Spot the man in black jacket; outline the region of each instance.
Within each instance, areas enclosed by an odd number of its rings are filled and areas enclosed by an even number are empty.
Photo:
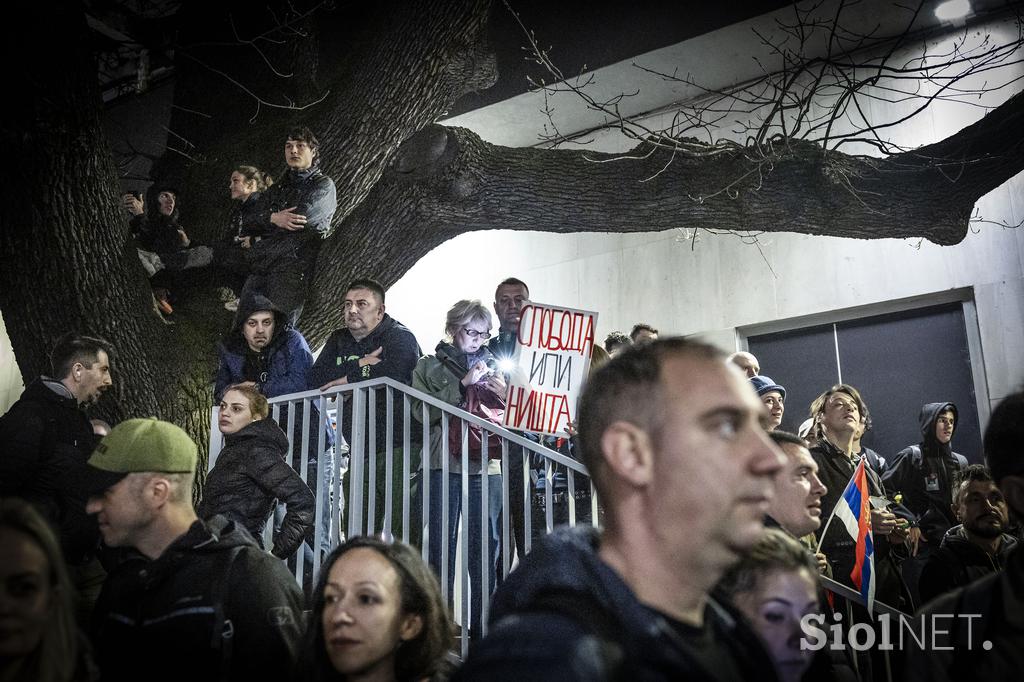
[[[1017,544],[1017,540],[1006,532],[1009,522],[1007,505],[1001,492],[995,484],[988,469],[982,465],[970,465],[960,473],[960,481],[956,488],[955,502],[951,506],[961,525],[950,528],[941,540],[941,544],[931,554],[921,573],[920,586],[921,603],[925,604],[937,597],[958,587],[966,585],[986,575],[1001,570],[1009,554]]]
[[[902,576],[917,606],[925,602],[917,589],[923,567],[942,541],[945,534],[957,522],[951,505],[953,484],[957,474],[968,465],[966,458],[952,451],[950,446],[957,420],[957,407],[949,401],[923,404],[919,417],[922,442],[899,451],[886,468],[882,481],[889,492],[902,494],[903,504],[913,515],[909,530],[908,547],[910,556],[901,564]]]
[[[458,680],[701,680],[706,682],[744,679],[773,680],[774,669],[758,639],[737,613],[709,594],[719,579],[764,533],[762,520],[773,495],[773,475],[783,466],[783,457],[760,426],[766,412],[747,381],[725,363],[724,354],[711,347],[677,337],[627,349],[591,375],[582,395],[579,416],[579,440],[584,460],[604,503],[606,525],[601,535],[591,527],[561,528],[544,538],[497,590],[492,602],[491,631],[469,654]]]
[[[422,352],[412,332],[385,312],[385,291],[381,284],[371,279],[355,279],[348,285],[343,303],[346,327],[332,333],[310,371],[309,386],[324,391],[334,387],[382,377],[387,377],[410,385],[413,370]],[[379,532],[383,527],[386,474],[387,421],[387,391],[382,388],[375,390],[375,439],[369,440],[369,406],[363,423],[365,436],[362,443],[353,443],[352,400],[346,395],[344,407],[339,409],[339,431],[350,447],[350,457],[362,452],[362,463],[375,466],[376,497],[375,526],[370,532]],[[402,402],[396,399],[393,410],[392,521],[392,532],[397,538],[401,533],[401,505],[404,482],[402,478],[403,415]],[[410,471],[415,473],[420,463],[411,460]],[[364,482],[369,480],[368,474],[364,474]]]
[[[20,398],[0,420],[0,496],[19,496],[34,504],[55,527],[79,597],[79,617],[87,619],[105,575],[95,556],[99,538],[95,522],[84,512],[85,494],[80,485],[80,477],[88,457],[98,440],[84,408],[96,402],[111,385],[111,346],[103,339],[69,334],[59,339],[51,354],[52,377],[43,376],[29,384]]]
[[[919,614],[919,621],[931,631],[920,634],[925,647],[909,646],[905,678],[909,682],[984,682],[1019,679],[1024,668],[1024,552],[1019,545],[1007,556],[1003,571],[989,575],[935,600]],[[1024,392],[1017,392],[1004,399],[992,412],[984,437],[984,451],[993,479],[1000,489],[1011,517],[1024,520]]]
[[[266,235],[252,247],[251,262],[252,274],[247,278],[240,299],[259,293],[271,300],[286,313],[290,323],[295,324],[301,312],[321,241],[329,234],[334,213],[338,205],[334,182],[320,171],[319,143],[309,128],[301,127],[289,131],[284,147],[285,160],[288,168],[281,178],[259,197],[257,209],[243,219],[242,229]]]
[[[300,634],[302,593],[279,559],[261,550],[243,528],[218,515],[205,522],[198,520],[192,504],[192,489],[197,458],[197,447],[180,427],[153,419],[130,419],[115,427],[91,455],[85,483],[91,494],[86,511],[97,516],[102,537],[109,546],[131,548],[134,553],[111,572],[97,603],[93,623],[96,659],[104,680],[224,680],[287,679]]]

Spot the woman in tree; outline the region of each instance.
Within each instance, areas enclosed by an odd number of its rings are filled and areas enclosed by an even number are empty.
[[[252,225],[259,209],[259,198],[262,192],[273,184],[273,178],[254,166],[238,165],[230,175],[229,187],[230,197],[236,203],[230,214],[228,230],[215,252],[215,261],[230,274],[232,293],[225,295],[225,308],[234,311],[237,307],[237,298],[233,292],[239,292],[251,270],[248,259],[252,244],[265,234],[248,226]]]

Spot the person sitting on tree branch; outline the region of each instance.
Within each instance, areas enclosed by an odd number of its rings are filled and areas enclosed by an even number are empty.
[[[302,309],[321,240],[329,233],[332,219],[337,206],[336,189],[333,181],[320,171],[319,141],[307,127],[299,127],[288,132],[284,148],[284,156],[288,167],[282,178],[261,195],[255,210],[242,217],[240,229],[246,233],[267,235],[251,247],[250,263],[251,273],[247,278],[241,296],[242,300],[258,293],[275,302],[286,314],[290,323],[296,322]]]

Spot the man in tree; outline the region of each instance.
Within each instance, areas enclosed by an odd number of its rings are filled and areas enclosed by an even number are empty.
[[[336,331],[330,336],[310,372],[309,385],[323,391],[333,387],[381,377],[388,377],[405,384],[411,383],[413,369],[422,353],[413,333],[385,312],[385,292],[383,286],[373,279],[361,278],[350,283],[345,294],[343,305],[346,327]],[[340,423],[343,436],[350,447],[350,453],[364,452],[363,462],[376,462],[376,501],[385,501],[386,483],[387,410],[387,391],[379,389],[376,393],[375,424],[375,440],[371,444],[376,459],[371,459],[365,443],[352,443],[352,400],[346,400]],[[393,409],[393,425],[392,442],[395,447],[392,474],[392,533],[400,535],[403,481],[401,461],[397,454],[401,452],[404,417],[400,402]],[[375,516],[379,530],[384,514],[378,511]],[[410,465],[413,472],[419,467],[417,462]]]
[[[460,680],[612,680],[628,675],[647,680],[703,679],[708,680],[756,679],[772,666],[756,637],[729,606],[716,602],[709,593],[722,574],[762,536],[764,515],[773,496],[773,478],[784,460],[763,429],[764,408],[746,381],[725,365],[722,353],[709,346],[676,337],[628,349],[591,375],[580,403],[579,436],[583,458],[606,507],[604,534],[590,527],[562,528],[544,538],[496,592],[491,613],[492,631],[468,656]]]
[[[240,298],[259,293],[273,301],[286,313],[288,321],[294,325],[302,310],[322,238],[328,235],[337,205],[336,189],[333,181],[320,171],[319,141],[308,128],[300,127],[289,131],[284,147],[285,161],[288,167],[282,178],[260,196],[258,209],[242,224],[242,229],[268,235],[252,246],[251,274],[247,279]]]
[[[957,419],[957,408],[952,402],[939,402],[922,405],[919,418],[922,442],[900,450],[886,468],[883,481],[888,490],[902,494],[903,504],[911,513],[908,543],[910,555],[901,565],[902,575],[917,605],[925,603],[918,594],[918,582],[923,568],[931,554],[938,548],[946,533],[956,522],[955,510],[950,502],[953,498],[954,482],[958,473],[969,465],[965,457],[950,450]]]
[[[95,521],[84,512],[85,494],[81,487],[81,476],[89,455],[99,439],[84,408],[96,402],[112,385],[111,368],[113,351],[107,342],[98,338],[68,334],[58,341],[50,355],[54,378],[43,376],[29,384],[20,398],[0,420],[0,441],[3,451],[0,457],[0,496],[19,496],[34,504],[56,528],[80,600],[79,617],[86,620],[102,584],[105,574],[96,557],[99,536]]]
[[[91,492],[86,511],[96,515],[107,546],[129,548],[135,552],[113,570],[97,603],[94,624],[96,658],[104,680],[137,680],[142,675],[152,680],[218,679],[284,679],[288,676],[300,633],[302,594],[280,560],[259,548],[250,535],[221,515],[199,521],[191,501],[198,449],[186,433],[176,426],[153,419],[130,419],[116,426],[91,455],[86,485]]]

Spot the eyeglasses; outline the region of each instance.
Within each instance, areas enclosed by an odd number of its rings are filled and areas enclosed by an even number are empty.
[[[481,338],[485,340],[489,339],[492,335],[488,332],[482,332],[464,327],[461,329],[471,338]]]

